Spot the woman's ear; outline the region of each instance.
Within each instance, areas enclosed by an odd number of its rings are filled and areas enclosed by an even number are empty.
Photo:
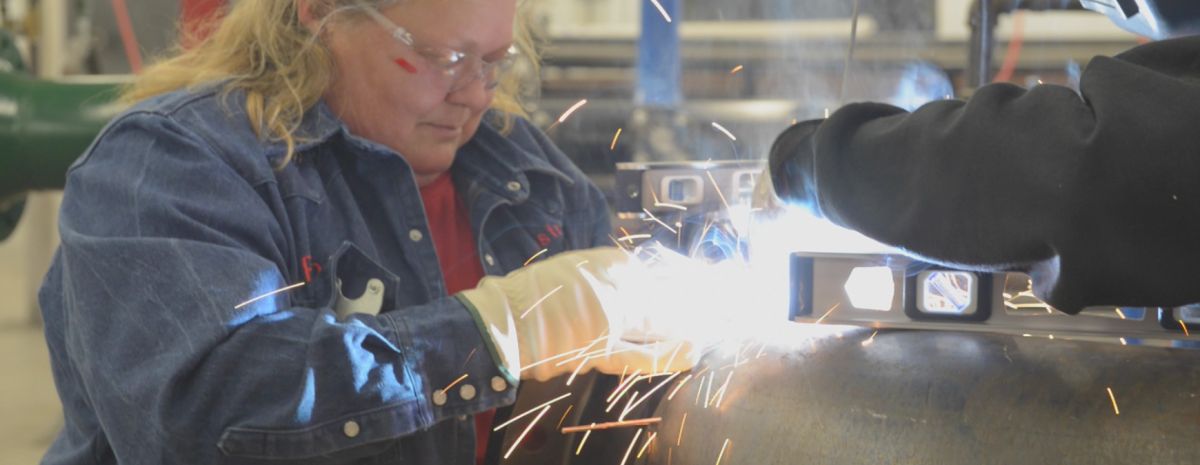
[[[301,24],[314,33],[316,33],[317,29],[319,26],[319,22],[313,13],[313,6],[311,0],[295,0],[295,3],[299,20]]]

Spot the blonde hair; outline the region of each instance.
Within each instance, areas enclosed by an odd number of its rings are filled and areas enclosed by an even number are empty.
[[[280,167],[285,165],[292,159],[299,136],[296,132],[306,112],[317,104],[333,81],[333,56],[313,32],[301,23],[296,0],[240,0],[220,18],[207,38],[188,49],[177,47],[172,55],[148,67],[122,92],[121,101],[128,105],[155,96],[179,90],[192,90],[223,80],[223,95],[239,90],[245,92],[245,110],[258,137],[262,139],[283,142],[288,148]],[[491,105],[500,117],[497,123],[503,133],[511,130],[514,116],[527,117],[527,112],[522,97],[536,91],[539,59],[537,45],[529,24],[527,1],[521,1],[514,29],[514,40],[520,56],[533,72],[510,73],[500,82]],[[353,11],[359,2],[380,8],[402,0],[309,0],[315,16],[323,14],[322,26],[340,11]]]

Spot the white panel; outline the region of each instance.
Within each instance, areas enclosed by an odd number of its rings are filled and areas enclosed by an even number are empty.
[[[1052,40],[1075,41],[1100,40],[1123,40],[1136,38],[1135,36],[1118,28],[1104,16],[1090,11],[1026,11],[1025,16],[1025,38],[1029,40]],[[968,25],[968,15],[973,2],[968,0],[938,0],[936,14],[936,37],[941,40],[968,40],[970,36],[970,29]],[[1012,35],[1012,15],[1006,14],[1001,16],[997,29],[997,37],[1004,40]]]

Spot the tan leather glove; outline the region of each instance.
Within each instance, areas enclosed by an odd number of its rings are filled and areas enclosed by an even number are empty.
[[[586,360],[581,372],[594,368],[607,373],[620,373],[624,370],[648,372],[678,371],[691,368],[696,363],[690,344],[661,341],[622,341],[627,299],[614,299],[620,292],[616,277],[625,269],[637,269],[642,266],[621,249],[609,247],[562,253],[504,276],[486,278],[474,289],[462,292],[458,296],[475,316],[482,332],[492,343],[493,352],[510,378],[529,378],[544,380],[575,371]],[[640,315],[663,303],[646,301],[637,304]],[[588,357],[568,356],[549,362],[540,362],[573,351]]]

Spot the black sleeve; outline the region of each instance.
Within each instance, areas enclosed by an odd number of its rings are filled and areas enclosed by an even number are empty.
[[[784,133],[773,148],[770,162],[777,191],[786,200],[807,204],[830,220],[926,259],[970,269],[1026,271],[1033,275],[1037,293],[1060,310],[1074,312],[1091,305],[1175,306],[1200,300],[1200,106],[1200,40],[1155,43],[1115,58],[1096,57],[1081,80],[1081,95],[1061,86],[1039,86],[1030,90],[1007,84],[985,86],[969,101],[934,101],[911,114],[892,106],[870,103],[849,105],[823,121],[800,123]]]

